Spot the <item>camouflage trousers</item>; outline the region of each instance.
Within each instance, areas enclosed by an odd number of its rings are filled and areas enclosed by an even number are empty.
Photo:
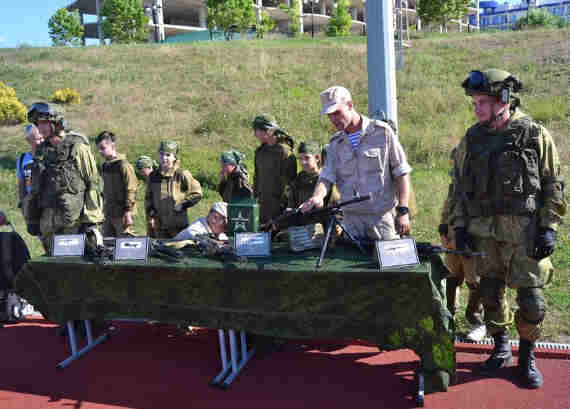
[[[78,234],[81,226],[77,220],[77,222],[69,225],[65,225],[62,220],[60,214],[56,209],[50,208],[46,208],[42,210],[40,222],[40,228],[41,234],[40,239],[47,254],[52,254],[53,246],[53,236],[57,234]]]
[[[357,237],[366,237],[373,240],[391,240],[399,238],[395,228],[394,214],[390,211],[380,216],[374,213],[366,214],[345,212],[343,220],[342,221],[349,233]]]
[[[462,284],[464,280],[468,288],[468,299],[465,313],[467,321],[473,325],[478,325],[483,324],[483,307],[479,291],[479,278],[475,273],[473,266],[474,259],[455,254],[446,254],[445,259],[445,264],[452,273],[447,277],[448,283],[455,282],[458,289]],[[455,311],[456,292],[454,288],[448,294],[448,308],[453,315]]]
[[[488,331],[491,335],[504,331],[512,321],[511,315],[506,298],[506,287],[520,290],[532,288],[537,289],[539,297],[543,297],[541,288],[551,280],[553,273],[553,267],[549,257],[538,261],[528,256],[526,242],[517,243],[501,242],[493,239],[474,236],[474,246],[477,251],[487,252],[488,256],[474,258],[474,269],[481,278],[481,287],[483,287],[483,281],[494,283],[494,287],[491,292],[491,296],[482,296],[485,313],[485,320]],[[520,338],[534,341],[540,337],[541,329],[541,322],[535,323],[526,321],[521,312],[521,305],[517,296],[517,301],[519,308],[515,314],[514,319]],[[482,293],[486,291],[482,289]]]
[[[132,226],[125,228],[122,217],[106,217],[103,223],[103,235],[106,237],[128,237],[136,235]]]

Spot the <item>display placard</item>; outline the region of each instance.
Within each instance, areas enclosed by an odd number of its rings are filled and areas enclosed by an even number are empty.
[[[85,248],[85,234],[66,234],[64,235],[56,235],[53,237],[52,256],[56,257],[63,256],[83,256]]]
[[[416,247],[415,239],[411,238],[405,238],[401,239],[382,241],[379,240],[375,241],[375,247],[380,271],[385,271],[391,269],[397,269],[417,265],[420,263]]]
[[[128,237],[124,238],[116,238],[115,245],[114,260],[140,260],[147,261],[149,241],[148,237]]]
[[[271,236],[269,232],[263,232],[261,233],[235,233],[235,247],[236,255],[242,257],[242,256],[249,257],[267,257],[271,255]]]

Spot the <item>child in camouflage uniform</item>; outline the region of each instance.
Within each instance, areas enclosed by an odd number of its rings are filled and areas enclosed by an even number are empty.
[[[186,210],[200,201],[202,197],[202,191],[200,183],[195,179],[189,171],[181,169],[177,160],[178,150],[178,142],[166,140],[160,142],[159,150],[160,158],[160,167],[149,175],[145,197],[145,210],[149,228],[153,229],[157,238],[172,238],[189,225],[188,217]],[[158,227],[153,224],[158,221]]]
[[[254,176],[254,196],[259,200],[260,224],[266,223],[273,218],[279,216],[284,209],[283,197],[286,186],[294,179],[297,173],[297,165],[296,158],[293,153],[294,145],[292,138],[288,135],[268,116],[260,115],[255,118],[252,124],[255,135],[262,144],[255,151],[254,161],[255,165]]]
[[[136,211],[136,202],[137,180],[133,166],[129,163],[124,155],[117,152],[115,144],[116,137],[112,132],[103,131],[96,137],[96,143],[100,154],[105,160],[101,168],[101,174],[104,183],[103,194],[105,219],[103,225],[103,235],[113,237],[135,236],[135,234],[132,228]]]
[[[224,202],[228,202],[237,201],[245,198],[249,199],[253,196],[253,191],[249,183],[248,173],[243,161],[246,155],[234,150],[229,150],[221,154],[220,161],[221,168],[220,173],[220,181],[218,187],[218,192],[222,197]]]

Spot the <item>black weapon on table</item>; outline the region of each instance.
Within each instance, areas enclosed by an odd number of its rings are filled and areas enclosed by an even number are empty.
[[[449,249],[445,247],[435,246],[428,242],[417,242],[416,247],[419,255],[427,257],[431,256],[435,254],[439,254],[444,253],[461,255],[469,257],[486,257],[489,255],[485,252],[474,252],[467,250],[459,250]]]
[[[316,267],[319,268],[322,264],[323,259],[326,252],[332,231],[338,225],[349,239],[356,244],[362,253],[366,255],[366,251],[358,239],[351,235],[340,220],[338,216],[342,215],[344,207],[353,204],[369,200],[371,199],[371,194],[357,197],[333,206],[316,209],[303,213],[300,208],[287,212],[265,224],[262,228],[266,231],[270,229],[274,225],[278,227],[283,226],[301,226],[309,224],[318,223],[328,218],[328,226],[323,245]]]

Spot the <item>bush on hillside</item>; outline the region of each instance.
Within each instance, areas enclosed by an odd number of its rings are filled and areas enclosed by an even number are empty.
[[[561,28],[568,27],[568,21],[564,18],[557,17],[552,14],[546,9],[533,9],[528,12],[526,16],[521,17],[515,24],[514,29],[517,30],[523,29],[526,27],[542,27]]]
[[[6,85],[0,81],[0,125],[11,125],[21,123],[26,121],[27,111],[26,107],[18,100],[14,89]]]
[[[79,92],[71,88],[62,88],[64,89],[59,89],[54,92],[50,98],[52,102],[57,103],[63,104],[80,103],[80,96]]]

